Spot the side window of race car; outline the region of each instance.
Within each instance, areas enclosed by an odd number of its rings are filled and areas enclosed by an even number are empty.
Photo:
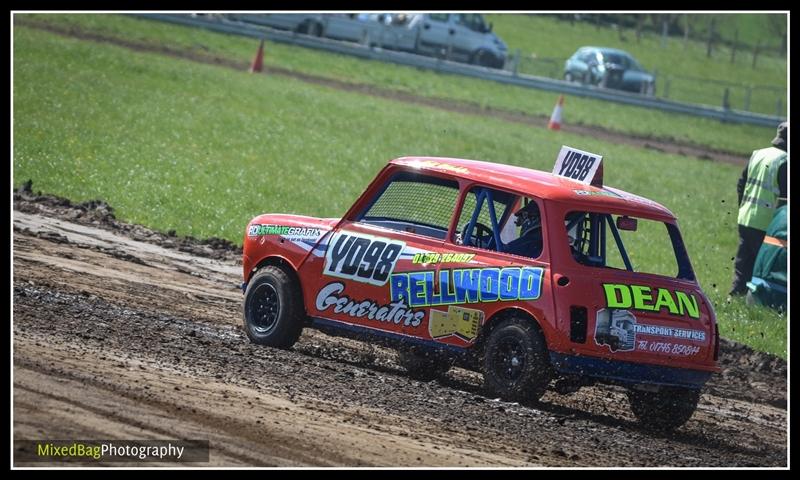
[[[357,221],[395,230],[417,234],[445,240],[459,193],[459,187],[456,181],[414,173],[402,172],[392,177],[377,196],[356,219]]]
[[[517,202],[518,196],[510,193],[485,187],[477,186],[470,189],[466,194],[457,224],[455,234],[453,239],[454,243],[497,251],[504,251],[503,233],[509,222],[513,222],[512,208]],[[511,238],[517,238],[512,233]]]
[[[677,227],[657,221],[639,218],[635,228],[617,228],[619,216],[604,213],[586,212],[570,212],[565,218],[568,240],[572,255],[577,262],[587,266],[608,268],[693,280],[694,276],[684,245]]]

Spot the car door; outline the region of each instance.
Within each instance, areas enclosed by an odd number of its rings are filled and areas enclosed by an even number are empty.
[[[439,57],[445,57],[449,45],[451,41],[451,31],[454,31],[451,25],[451,14],[425,14],[421,22],[418,45],[418,52],[427,55]]]
[[[433,273],[422,261],[425,254],[440,251],[458,198],[458,182],[441,177],[400,171],[383,180],[374,197],[361,199],[362,208],[343,220],[317,247],[300,268],[302,277],[307,279],[303,293],[308,315],[323,324],[333,322],[339,327],[374,330],[422,338],[427,338],[428,296],[434,293],[425,281],[432,281]],[[419,283],[396,285],[399,277],[407,279],[409,272],[416,272]],[[400,293],[402,288],[413,295]]]
[[[451,235],[434,255],[425,259],[430,267],[435,270],[434,294],[431,303],[427,326],[427,332],[431,340],[456,347],[467,347],[475,343],[488,322],[500,312],[523,311],[542,322],[553,314],[552,300],[544,293],[548,281],[548,255],[543,248],[535,257],[504,253],[502,245],[498,251],[496,239],[501,237],[507,224],[514,221],[513,212],[520,199],[517,194],[474,184],[464,190],[463,204]],[[490,229],[492,240],[488,240],[488,235],[474,235],[478,223]]]
[[[670,227],[661,222],[638,219],[639,231],[647,224],[648,232],[636,239],[637,232],[624,232],[615,224],[614,215],[567,208],[556,214],[566,225],[551,238],[551,252],[558,260],[553,263],[552,274],[553,296],[556,302],[558,331],[563,333],[551,344],[554,350],[571,355],[599,357],[614,360],[651,363],[690,368],[699,360],[713,357],[714,337],[709,308],[692,272],[675,227]],[[670,258],[675,259],[674,270],[651,260],[655,258]],[[627,222],[631,222],[629,217],[619,216]]]

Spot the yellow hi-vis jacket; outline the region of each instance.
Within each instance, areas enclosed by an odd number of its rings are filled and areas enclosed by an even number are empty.
[[[754,151],[749,162],[746,183],[738,215],[738,224],[765,231],[772,219],[777,208],[778,198],[780,194],[778,179],[778,170],[787,160],[787,152],[774,147],[771,147]]]

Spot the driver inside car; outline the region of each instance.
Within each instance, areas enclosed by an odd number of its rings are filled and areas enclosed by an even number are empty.
[[[538,207],[535,202],[530,201],[527,205],[519,209],[516,213],[516,218],[515,225],[520,227],[520,236],[516,239],[508,242],[503,250],[505,252],[532,258],[537,258],[542,253],[543,241],[541,223],[541,219]]]

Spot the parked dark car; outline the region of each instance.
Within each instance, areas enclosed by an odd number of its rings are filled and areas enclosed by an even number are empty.
[[[565,63],[564,79],[568,81],[574,81],[586,84],[622,90],[649,95],[655,95],[655,77],[641,66],[629,53],[617,49],[598,47],[580,47]]]

